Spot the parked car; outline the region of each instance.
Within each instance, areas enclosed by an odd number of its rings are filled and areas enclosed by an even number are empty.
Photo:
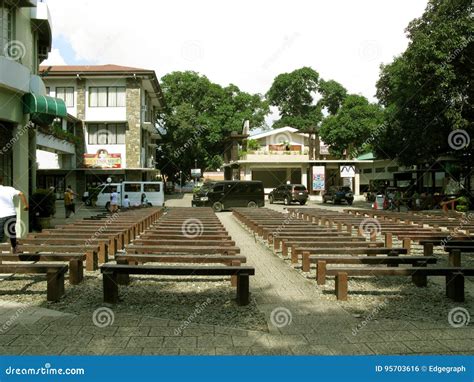
[[[344,200],[348,205],[352,205],[354,197],[352,190],[348,187],[331,187],[324,193],[323,198],[323,203],[330,201],[334,204],[341,204]]]
[[[217,212],[234,207],[248,207],[253,208],[260,207],[264,207],[264,189],[262,181],[219,181],[217,182],[210,182],[206,183],[193,195],[192,206],[197,207],[210,206]]]
[[[294,202],[298,202],[302,205],[306,204],[308,197],[308,192],[305,186],[301,184],[286,184],[278,187],[271,191],[268,197],[269,203],[271,204],[277,201],[283,201],[284,205],[288,205]]]

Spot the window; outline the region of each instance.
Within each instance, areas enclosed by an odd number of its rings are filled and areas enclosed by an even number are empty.
[[[160,192],[160,184],[144,184],[144,192]]]
[[[49,97],[50,93],[50,87],[46,87],[46,95],[48,95]]]
[[[62,99],[65,103],[67,107],[74,107],[74,88],[72,87],[56,87],[56,98]]]
[[[398,166],[391,166],[387,168],[387,171],[393,173],[393,172],[397,172],[398,170]]]
[[[224,185],[222,184],[218,184],[213,187],[212,192],[217,193],[219,192],[220,193],[224,191]]]
[[[14,59],[21,61],[22,56],[18,57],[17,48],[20,48],[20,54],[23,53],[20,47],[10,43],[15,40],[15,17],[16,9],[7,5],[4,0],[0,0],[0,55],[5,55]]]
[[[88,132],[88,144],[93,145],[125,144],[125,123],[111,123],[109,124],[88,124],[87,128]]]
[[[365,168],[364,170],[363,168],[363,173],[366,174],[371,174],[373,172],[372,169],[373,168]]]
[[[89,107],[125,107],[126,105],[125,87],[89,87]]]
[[[124,186],[125,193],[126,192],[141,192],[141,184],[139,183],[126,183]]]
[[[385,167],[378,167],[380,168],[375,168],[375,172],[377,173],[381,173],[385,172]]]

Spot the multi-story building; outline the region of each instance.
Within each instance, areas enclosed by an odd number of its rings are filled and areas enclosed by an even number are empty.
[[[64,100],[69,114],[83,123],[83,136],[76,126],[75,135],[84,141],[84,152],[82,158],[76,155],[79,162],[74,170],[60,166],[63,161],[53,161],[41,152],[38,156],[40,179],[43,183],[53,182],[68,182],[80,192],[87,186],[105,182],[109,179],[114,182],[126,180],[155,180],[159,173],[155,166],[156,142],[159,137],[155,125],[156,112],[163,106],[163,95],[155,72],[151,70],[113,65],[96,65],[94,66],[45,66],[40,68],[49,95]]]
[[[12,185],[27,195],[36,188],[36,168],[35,163],[36,131],[37,123],[46,126],[51,123],[55,117],[66,117],[66,109],[63,101],[46,96],[46,88],[38,72],[38,64],[47,57],[50,51],[52,41],[50,13],[46,4],[35,0],[0,0],[0,174],[7,185]],[[28,213],[19,209],[19,217],[17,231],[22,235],[26,233],[24,228],[28,227]]]

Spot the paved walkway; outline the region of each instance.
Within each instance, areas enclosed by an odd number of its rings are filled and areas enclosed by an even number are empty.
[[[444,318],[436,322],[415,322],[399,316],[388,319],[379,319],[376,313],[373,317],[352,315],[345,310],[343,303],[321,298],[321,290],[275,255],[262,243],[257,241],[229,212],[218,215],[241,252],[256,269],[256,275],[251,278],[252,298],[267,320],[268,330],[260,332],[226,327],[225,321],[220,325],[204,325],[155,317],[144,316],[138,312],[123,313],[113,312],[114,306],[101,306],[93,314],[85,312],[78,316],[38,307],[29,307],[23,304],[9,302],[7,297],[2,297],[0,305],[0,354],[212,354],[397,354],[432,353],[436,354],[467,353],[474,351],[474,331],[472,326],[457,328],[450,327]],[[190,197],[168,201],[167,206],[190,206]],[[230,305],[229,309],[239,309]]]

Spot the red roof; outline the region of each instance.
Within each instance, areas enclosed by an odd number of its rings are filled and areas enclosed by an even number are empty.
[[[104,65],[60,65],[52,66],[44,65],[39,68],[40,72],[44,71],[53,72],[69,72],[73,73],[82,72],[149,72],[153,70],[139,68],[123,66],[110,64]]]

